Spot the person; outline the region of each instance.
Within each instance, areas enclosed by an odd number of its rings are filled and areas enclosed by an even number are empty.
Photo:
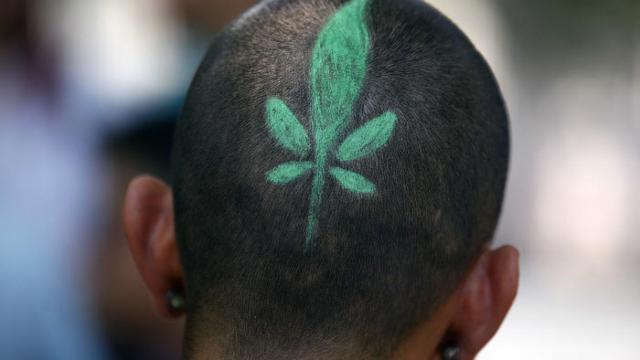
[[[498,330],[516,295],[518,279],[518,251],[510,245],[492,249],[491,242],[501,208],[509,159],[508,117],[500,90],[488,65],[462,32],[444,16],[420,0],[276,0],[262,2],[232,23],[214,42],[193,81],[176,128],[173,147],[171,186],[146,175],[131,180],[125,199],[123,215],[130,251],[159,311],[170,318],[186,315],[183,355],[185,359],[473,359]]]
[[[86,93],[71,78],[63,62],[63,46],[55,46],[49,40],[54,37],[48,30],[48,13],[42,9],[52,3],[36,0],[7,0],[0,7],[0,247],[0,286],[3,295],[0,299],[0,359],[46,359],[50,360],[81,359],[105,360],[104,347],[93,316],[87,274],[78,270],[86,268],[93,243],[92,238],[96,231],[96,215],[101,211],[96,196],[101,188],[101,179],[96,161],[96,129],[100,123]]]

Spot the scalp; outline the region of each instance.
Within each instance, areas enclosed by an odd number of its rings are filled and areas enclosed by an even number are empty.
[[[348,168],[374,182],[377,190],[374,196],[353,196],[332,179],[326,180],[313,249],[304,249],[312,175],[281,187],[269,182],[265,175],[277,165],[293,160],[314,161],[314,152],[297,159],[273,138],[266,121],[266,103],[270,97],[281,98],[305,129],[313,129],[309,72],[314,44],[325,22],[345,2],[337,0],[269,0],[229,27],[212,46],[194,80],[177,127],[173,161],[177,235],[188,284],[192,322],[204,324],[211,318],[221,319],[221,331],[234,333],[228,351],[240,357],[253,353],[292,351],[313,343],[336,348],[355,348],[367,354],[387,354],[406,334],[448,296],[482,246],[491,239],[501,207],[507,169],[509,146],[507,116],[498,86],[487,64],[460,30],[436,10],[418,0],[370,0],[366,19],[371,39],[362,88],[340,141],[370,120],[390,110],[397,116],[394,132],[382,149],[368,157],[350,162]]]

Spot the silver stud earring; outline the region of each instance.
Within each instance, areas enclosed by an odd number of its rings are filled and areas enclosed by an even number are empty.
[[[443,347],[441,351],[441,356],[442,360],[459,360],[461,351],[459,346],[455,343],[451,343]]]
[[[166,294],[165,299],[166,297],[166,302],[171,311],[177,313],[185,311],[186,301],[184,296],[181,292],[173,290],[169,290]]]

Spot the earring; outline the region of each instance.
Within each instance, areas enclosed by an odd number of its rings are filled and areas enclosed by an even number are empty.
[[[442,347],[441,354],[441,356],[442,360],[458,360],[460,356],[461,351],[459,346],[455,343],[451,343]]]
[[[169,290],[166,294],[165,299],[166,297],[166,302],[171,311],[176,313],[183,312],[185,309],[186,303],[184,295],[180,292],[175,290]]]

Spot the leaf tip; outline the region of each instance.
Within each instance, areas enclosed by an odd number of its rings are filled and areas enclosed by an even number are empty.
[[[372,154],[387,144],[391,137],[395,128],[397,116],[394,112],[389,111],[369,121],[349,135],[345,141],[341,145],[338,149],[337,158],[342,162],[346,162],[359,159]]]
[[[307,156],[311,149],[309,138],[304,127],[286,104],[280,99],[276,97],[268,97],[266,103],[266,120],[270,133],[278,142],[282,147],[301,157]]]
[[[296,161],[282,164],[267,172],[266,177],[267,181],[279,185],[283,185],[291,182],[295,180],[313,169],[314,164],[310,162],[294,162]]]
[[[376,193],[377,189],[375,184],[363,176],[357,173],[337,167],[335,167],[330,170],[331,175],[335,178],[342,187],[350,192],[362,195],[372,195]]]

